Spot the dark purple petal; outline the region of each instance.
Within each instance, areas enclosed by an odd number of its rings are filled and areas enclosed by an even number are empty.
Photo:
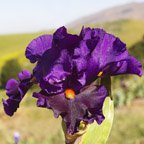
[[[81,41],[79,47],[75,48],[73,58],[74,59],[81,57],[87,57],[87,56],[90,52],[89,48],[87,46],[86,41]]]
[[[68,77],[71,73],[72,69],[72,63],[71,58],[68,51],[64,49],[60,51],[60,52],[56,50],[55,53],[53,50],[55,49],[50,49],[42,56],[41,61],[39,61],[35,69],[34,70],[34,78],[35,76],[38,82],[39,82],[42,89],[46,89],[49,94],[57,93],[58,91],[58,93],[63,91],[65,87],[66,82]]]
[[[99,125],[102,123],[105,118],[105,116],[103,114],[102,109],[98,110],[100,111],[91,110],[91,114],[92,113],[89,117],[88,123],[93,123],[95,119]],[[94,116],[93,117],[93,115],[94,115]],[[86,119],[86,121],[87,121],[87,120]]]
[[[99,61],[99,68],[101,69],[110,63],[115,62],[116,62],[127,59],[128,57],[128,52],[126,48],[126,45],[124,43],[114,36],[110,34],[105,33],[104,37],[102,38],[103,40],[98,43],[96,48],[94,50],[92,54],[93,59],[97,61],[98,63]]]
[[[83,75],[79,75],[78,77],[77,73],[75,76],[74,74],[70,76],[67,81],[68,81],[67,86],[66,88],[70,88],[74,90],[76,94],[78,94],[85,84],[86,83],[85,78],[85,76]]]
[[[83,106],[83,103],[78,103],[74,100],[70,100],[68,104],[68,106],[69,108],[67,113],[69,113],[63,117],[63,119],[66,125],[67,129],[67,133],[72,134],[73,134],[78,131],[78,126],[79,128],[80,121],[84,120],[87,113],[87,108],[84,104]]]
[[[15,113],[13,112],[16,112],[17,108],[19,108],[19,106],[20,100],[17,100],[15,99],[10,98],[6,100],[2,100],[3,102],[4,110],[7,115],[11,116]]]
[[[53,85],[48,83],[49,82],[43,81],[40,82],[40,87],[46,91],[49,95],[57,94],[63,92],[66,86],[67,85],[63,82],[58,84],[54,83]]]
[[[9,97],[10,96],[14,94],[17,94],[19,83],[18,81],[14,79],[10,79],[10,81],[9,79],[6,85],[6,93]]]
[[[103,104],[105,99],[108,94],[106,88],[104,86],[100,86],[96,88],[95,86],[91,86],[85,90],[78,95],[75,100],[84,104],[88,109],[88,110],[91,115],[91,116],[88,117],[88,122],[92,123],[90,122],[92,121],[90,120],[95,119],[99,125],[104,119],[104,115],[103,117],[102,110]]]
[[[47,97],[40,93],[38,93],[34,92],[33,95],[33,97],[37,98],[37,106],[39,107],[46,108],[50,108],[49,104],[47,102]]]
[[[51,108],[53,110],[55,117],[59,117],[57,116],[62,115],[65,113],[67,113],[68,108],[69,110],[68,104],[69,100],[65,98],[64,94],[63,93],[58,95],[48,96],[43,95],[46,94],[42,91],[39,93],[35,93],[34,92],[33,97],[38,98],[37,105],[39,107]]]
[[[103,104],[103,102],[105,98],[108,94],[106,88],[103,86],[97,86],[97,87],[93,85],[89,86],[85,89],[80,92],[75,99],[77,101],[81,102],[85,105],[90,109],[96,108],[95,109],[97,110],[101,108]]]
[[[92,34],[91,29],[92,28],[85,28],[83,27],[80,33],[81,38],[84,40],[91,39],[91,34],[92,36],[91,32]]]
[[[67,29],[63,26],[64,27],[61,27],[58,29],[56,31],[53,35],[53,47],[59,49],[66,49],[70,51],[70,52],[73,51],[74,48],[79,45],[80,40],[79,36],[75,35],[74,35],[67,33]]]
[[[126,45],[116,37],[112,35],[105,32],[104,30],[100,29],[91,29],[91,38],[87,39],[86,42],[87,44],[89,41],[90,40],[95,40],[95,41],[92,42],[96,44],[92,44],[95,45],[95,48],[91,49],[91,58],[92,56],[94,60],[99,63],[99,66],[100,68],[103,67],[109,63],[119,61],[123,59],[127,58],[128,54],[127,50],[126,49]],[[88,47],[90,48],[89,45]],[[94,39],[98,39],[96,40]],[[86,36],[86,33],[85,34]]]
[[[27,58],[29,59],[31,63],[35,63],[40,57],[41,59],[41,57],[45,51],[51,48],[52,46],[52,42],[53,36],[51,35],[43,35],[31,41],[29,45],[27,46],[26,51],[25,53]]]
[[[28,90],[32,85],[33,84],[29,81],[31,80],[22,81],[19,83],[15,81],[12,79],[10,80],[9,80],[6,86],[7,90],[7,95],[10,97],[6,100],[3,100],[3,104],[5,112],[7,115],[12,116],[19,106],[20,103],[24,96]],[[12,86],[13,84],[13,88]]]
[[[43,78],[47,81],[50,80],[55,82],[58,83],[62,80],[64,80],[68,74],[69,76],[72,70],[72,68],[71,59],[69,54],[66,50],[62,50],[59,56],[60,57],[57,57],[53,63],[53,65],[50,70],[48,69],[49,70],[45,77]]]
[[[135,74],[141,76],[142,76],[142,65],[138,60],[131,56],[130,55],[127,59],[116,63],[108,64],[110,65],[106,67],[104,71],[105,76],[106,75],[110,75],[115,76],[113,75],[128,74]]]
[[[28,70],[24,70],[18,74],[19,79],[22,81],[23,80],[30,79],[32,75],[31,74]]]
[[[77,72],[80,73],[84,71],[86,71],[86,70],[88,66],[87,59],[83,57],[79,57],[81,58],[78,58],[74,60],[73,61],[74,65],[76,65]]]
[[[93,122],[95,119],[99,125],[104,119],[104,117],[102,113],[102,107],[105,99],[107,95],[107,91],[105,87],[103,86],[95,87],[97,86],[90,86],[82,91],[80,94],[76,95],[76,98],[71,100],[70,100],[66,98],[64,93],[62,93],[58,95],[49,96],[43,91],[42,91],[39,93],[34,93],[33,96],[37,98],[37,106],[42,107],[49,108],[53,110],[55,117],[58,117],[60,114],[63,119],[65,123],[67,128],[67,132],[70,134],[73,134],[78,131],[78,129],[79,125],[82,120],[89,123]]]

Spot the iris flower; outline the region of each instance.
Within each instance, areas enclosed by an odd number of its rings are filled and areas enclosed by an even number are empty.
[[[29,71],[25,70],[24,70],[18,74],[19,80],[20,81],[18,81],[14,79],[12,79],[8,80],[7,84],[6,85],[6,92],[7,96],[8,96],[10,97],[6,100],[3,100],[4,109],[7,115],[12,116],[13,114],[17,109],[18,108],[21,101],[28,90],[32,85],[31,79],[31,75]]]
[[[73,134],[79,131],[79,126],[82,121],[86,123],[91,123],[96,120],[97,124],[101,124],[105,117],[104,116],[102,110],[103,104],[105,99],[108,94],[107,89],[102,85],[95,85],[94,81],[100,78],[108,76],[113,76],[123,74],[135,74],[141,77],[142,73],[142,67],[141,63],[129,54],[126,47],[126,44],[124,43],[118,38],[113,35],[108,33],[101,29],[95,28],[94,29],[88,28],[82,28],[82,29],[79,35],[74,35],[67,33],[66,27],[61,27],[52,35],[43,35],[31,41],[27,47],[25,52],[26,56],[30,61],[32,63],[37,63],[33,71],[32,76],[28,71],[24,71],[19,74],[20,82],[12,79],[8,81],[6,86],[7,94],[10,97],[6,100],[3,100],[4,110],[8,115],[12,116],[19,106],[20,102],[29,88],[35,83],[39,84],[41,91],[33,93],[33,97],[37,98],[37,106],[45,108],[52,109],[55,117],[61,116],[66,126],[66,130],[68,134]]]

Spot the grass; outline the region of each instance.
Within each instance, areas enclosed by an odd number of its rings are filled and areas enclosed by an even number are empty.
[[[109,139],[108,144],[144,144],[144,122],[143,124],[144,116],[144,110],[143,112],[144,106],[144,99],[139,99],[134,101],[131,106],[127,107],[121,107],[117,109],[116,108],[114,122],[111,134]]]

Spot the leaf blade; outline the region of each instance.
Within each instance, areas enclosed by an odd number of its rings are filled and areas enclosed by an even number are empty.
[[[86,133],[82,136],[80,144],[105,144],[109,136],[111,129],[113,121],[114,113],[114,109],[113,102],[110,97],[107,97],[105,100],[103,108],[103,112],[105,116],[105,119],[101,125],[98,125],[95,121],[93,124],[89,125],[89,126]]]

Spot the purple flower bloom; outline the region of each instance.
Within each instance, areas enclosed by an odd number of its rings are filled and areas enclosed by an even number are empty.
[[[3,99],[3,103],[5,112],[7,115],[12,116],[19,106],[20,103],[24,96],[28,90],[32,85],[32,82],[30,81],[31,77],[31,74],[27,71],[21,71],[23,72],[19,73],[19,79],[22,81],[18,82],[17,80],[13,79],[11,79],[7,82],[6,87],[6,94],[10,97],[6,100]]]
[[[112,76],[122,74],[136,74],[140,76],[142,75],[142,64],[133,57],[129,55],[125,44],[118,38],[112,35],[107,33],[101,29],[97,29],[83,28],[79,36],[75,35],[68,34],[65,27],[61,27],[52,35],[54,36],[48,35],[44,35],[39,37],[31,42],[28,46],[26,50],[26,57],[32,62],[37,62],[33,75],[37,80],[41,88],[46,90],[50,94],[55,94],[63,92],[67,87],[74,88],[77,93],[83,86],[88,85],[92,82],[99,77],[107,76]]]
[[[83,28],[79,36],[78,35],[74,35],[67,33],[66,27],[61,27],[52,35],[43,35],[35,39],[30,43],[26,49],[26,56],[30,61],[32,63],[36,63],[32,76],[28,71],[24,71],[19,74],[20,83],[13,79],[9,80],[6,87],[7,91],[8,99],[3,101],[5,111],[8,115],[12,116],[19,106],[20,102],[29,88],[33,85],[33,78],[37,84],[38,83],[41,89],[40,93],[34,93],[33,96],[37,98],[37,106],[52,109],[54,113],[55,117],[61,116],[66,124],[68,134],[73,134],[78,131],[78,128],[81,121],[88,123],[92,123],[95,119],[99,125],[104,119],[102,112],[102,108],[104,100],[107,95],[107,89],[103,86],[95,86],[93,83],[97,78],[107,76],[112,76],[122,74],[136,74],[140,76],[142,75],[142,64],[129,54],[124,43],[118,38],[112,35],[107,33],[101,29],[97,29]]]

